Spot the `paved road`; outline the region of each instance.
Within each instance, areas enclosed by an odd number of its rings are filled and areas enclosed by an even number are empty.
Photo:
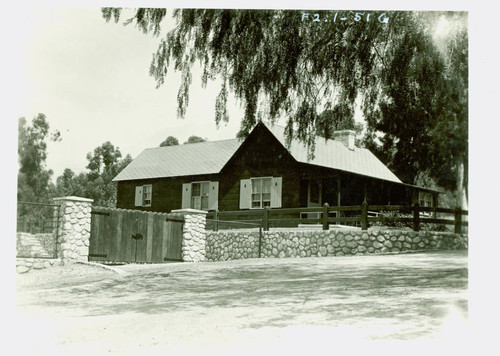
[[[455,251],[397,255],[291,259],[260,259],[198,264],[176,263],[161,265],[129,265],[118,267],[123,274],[102,274],[102,278],[92,278],[89,282],[62,278],[58,283],[45,286],[37,284],[35,290],[26,286],[18,291],[18,312],[22,325],[29,325],[40,335],[39,326],[43,326],[39,342],[29,346],[45,348],[54,344],[58,345],[52,352],[88,354],[92,353],[131,354],[143,349],[206,351],[250,350],[259,347],[317,347],[350,340],[356,343],[360,340],[445,340],[459,337],[466,329],[468,276],[466,251]]]

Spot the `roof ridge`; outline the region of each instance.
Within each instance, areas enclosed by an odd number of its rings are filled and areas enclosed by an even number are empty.
[[[332,142],[343,145],[344,144],[340,141],[336,140],[333,138],[328,138],[321,136],[317,134],[314,134],[315,138],[316,139],[323,140],[326,142],[324,143]],[[278,128],[282,128],[283,130],[283,135],[285,135],[285,131],[286,127],[278,124],[268,124],[264,122],[263,123],[264,125],[268,126],[278,126]],[[296,141],[297,143],[302,144],[307,147],[307,143],[302,141],[299,139],[293,136],[292,141]],[[370,152],[371,154],[371,151],[365,147],[360,147],[355,145],[354,147],[354,151],[359,150],[365,150]],[[353,129],[344,129],[346,130],[350,130],[355,132],[355,130]],[[340,130],[334,130],[334,132],[337,131],[342,131]]]
[[[332,138],[327,138],[319,135],[315,133],[315,135],[314,133],[315,139],[322,139],[326,141],[326,142],[330,141],[343,144],[339,141]],[[273,126],[278,126],[278,128],[282,128],[283,130],[283,134],[285,134],[285,131],[286,127],[278,124],[271,124],[273,123],[268,124],[264,122],[262,123],[267,126],[269,126],[268,125],[272,127]],[[292,137],[292,140],[294,140],[305,145],[306,145],[306,143],[295,137]],[[356,148],[360,148],[358,147],[356,146]],[[335,130],[333,131],[338,131],[336,130]]]
[[[236,138],[233,138],[231,139],[227,139],[211,141],[207,141],[192,143],[186,143],[175,145],[166,146],[152,147],[146,148],[143,150],[153,150],[167,148],[178,147],[182,147],[188,145],[206,144],[209,143],[217,143],[231,141],[236,141],[240,139]]]

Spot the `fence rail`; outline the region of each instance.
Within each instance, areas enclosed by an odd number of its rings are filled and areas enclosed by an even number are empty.
[[[243,224],[250,221],[259,221],[263,230],[267,231],[271,227],[283,225],[288,226],[292,224],[321,224],[323,230],[328,230],[331,224],[348,223],[360,225],[362,230],[367,230],[370,223],[404,223],[411,224],[414,231],[420,231],[421,225],[426,224],[454,225],[454,233],[462,233],[462,228],[469,225],[467,221],[463,221],[462,216],[468,215],[468,211],[460,209],[453,209],[437,207],[421,207],[417,204],[413,205],[369,205],[365,201],[361,205],[351,206],[336,206],[330,207],[327,203],[322,207],[272,209],[268,208],[242,211],[216,211],[208,213],[206,220],[210,222],[216,232],[221,222],[230,223],[230,222]],[[402,217],[385,217],[382,212],[399,212],[412,216]],[[318,217],[310,218],[302,218],[300,214],[318,213]],[[437,217],[437,213],[450,215],[454,218]],[[226,220],[231,218],[237,220]]]
[[[263,228],[263,224],[262,220],[252,220],[257,222],[240,221],[222,220],[218,219],[217,210],[214,214],[215,219],[208,219],[207,217],[207,223],[213,223],[214,231],[218,231],[219,230],[219,226],[221,223],[224,224],[233,224],[244,225],[248,227],[252,227],[257,228],[259,229],[258,252],[258,257],[261,258],[262,244],[263,235],[262,232]]]

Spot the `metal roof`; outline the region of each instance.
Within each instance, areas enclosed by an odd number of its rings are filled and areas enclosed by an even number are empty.
[[[228,140],[187,144],[146,149],[140,154],[124,169],[112,180],[115,181],[170,177],[219,173],[222,168],[233,155],[242,143],[237,138]]]
[[[299,162],[330,168],[398,183],[402,183],[400,179],[393,173],[372,153],[368,149],[356,147],[352,150],[348,149],[342,142],[316,136],[315,143],[314,158],[308,161],[308,150],[306,145],[295,138],[287,149],[294,158]],[[286,146],[284,131],[284,127],[277,125],[270,125],[264,124],[282,144],[285,148]]]
[[[115,177],[113,181],[118,181],[209,174],[218,174],[224,166],[243,143],[237,139],[197,143],[146,149]],[[306,146],[298,140],[292,140],[290,147],[286,147],[284,132],[284,128],[278,125],[270,125],[264,124],[267,128],[298,162],[331,168],[398,183],[402,183],[380,160],[367,149],[355,147],[354,150],[347,149],[342,142],[316,137],[315,155],[314,159],[308,161],[308,151]]]

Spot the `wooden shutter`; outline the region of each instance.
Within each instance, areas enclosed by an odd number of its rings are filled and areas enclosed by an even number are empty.
[[[208,196],[209,194],[208,209],[211,210],[217,210],[218,208],[218,197],[219,183],[216,181],[212,182],[210,182]]]
[[[184,183],[182,187],[182,209],[189,208],[191,207],[191,183]]]
[[[239,204],[240,209],[250,209],[251,207],[251,191],[252,193],[251,180],[249,179],[242,179],[240,182],[240,206]]]
[[[271,191],[271,208],[281,208],[282,206],[282,177],[274,177],[272,178]]]
[[[143,198],[143,187],[141,186],[136,186],[135,193],[135,206],[142,206]]]

